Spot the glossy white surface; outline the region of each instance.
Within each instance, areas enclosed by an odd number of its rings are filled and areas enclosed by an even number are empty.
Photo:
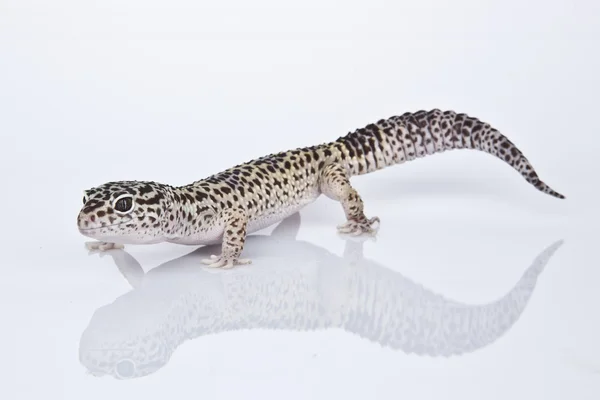
[[[0,5],[0,160],[3,258],[0,270],[0,342],[4,344],[0,391],[1,399],[165,399],[170,398],[353,399],[596,399],[600,397],[598,222],[598,101],[598,5],[591,1],[475,1],[363,2],[306,1],[290,7],[274,1],[170,2],[126,0],[89,3],[6,1]],[[456,150],[353,179],[370,215],[382,218],[377,241],[347,242],[334,233],[344,217],[340,206],[324,197],[278,226],[251,236],[244,254],[255,263],[229,271],[207,271],[198,260],[217,250],[173,245],[135,246],[101,255],[87,253],[75,224],[83,189],[114,179],[135,179],[184,184],[246,160],[279,150],[328,141],[372,121],[406,111],[437,107],[466,112],[492,123],[517,144],[547,183],[568,197],[563,202],[536,191],[506,164],[483,153]]]

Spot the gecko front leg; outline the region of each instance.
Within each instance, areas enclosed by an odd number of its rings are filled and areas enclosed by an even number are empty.
[[[232,268],[236,265],[246,264],[250,264],[252,260],[239,258],[243,250],[246,238],[248,219],[247,214],[243,208],[239,207],[222,211],[220,217],[224,223],[224,229],[221,253],[219,256],[212,254],[210,259],[203,259],[202,262],[212,268],[221,268],[228,269]]]
[[[362,200],[356,190],[352,187],[347,173],[341,165],[336,164],[332,164],[325,167],[321,173],[319,185],[322,193],[328,197],[341,203],[345,213],[347,222],[338,226],[338,232],[343,233],[351,234],[356,236],[364,233],[373,234],[377,231],[371,227],[372,225],[380,222],[379,217],[367,218],[364,213],[364,205]]]

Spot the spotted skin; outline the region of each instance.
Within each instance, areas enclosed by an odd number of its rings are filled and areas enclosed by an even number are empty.
[[[322,194],[340,203],[347,221],[338,227],[339,232],[355,235],[375,233],[373,226],[380,221],[377,217],[368,218],[364,213],[364,203],[349,181],[352,176],[367,174],[386,167],[453,149],[475,149],[494,155],[511,166],[538,190],[561,199],[566,197],[553,190],[541,180],[528,160],[512,142],[489,124],[462,113],[435,110],[410,112],[377,121],[328,143],[268,155],[233,167],[204,179],[179,187],[148,181],[130,181],[110,182],[87,190],[77,222],[81,234],[99,240],[88,247],[102,250],[129,244],[149,244],[163,242],[193,245],[222,243],[222,253],[204,261],[208,266],[226,268],[251,262],[240,258],[244,248],[246,235],[275,224],[313,202]]]

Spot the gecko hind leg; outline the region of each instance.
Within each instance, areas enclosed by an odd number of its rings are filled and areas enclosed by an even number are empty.
[[[246,238],[248,218],[245,212],[242,208],[235,208],[226,210],[222,212],[221,217],[224,221],[224,231],[221,251],[221,255],[213,255],[208,259],[203,259],[201,262],[212,268],[217,268],[230,269],[237,265],[250,264],[251,259],[241,259],[240,256],[243,250]]]
[[[367,218],[364,213],[364,205],[362,199],[350,183],[348,175],[343,167],[338,164],[332,164],[325,167],[321,173],[319,185],[322,193],[332,199],[341,203],[344,210],[347,221],[337,227],[339,233],[357,236],[363,234],[373,235],[378,231],[372,227],[375,224],[379,225],[380,221],[378,217]]]

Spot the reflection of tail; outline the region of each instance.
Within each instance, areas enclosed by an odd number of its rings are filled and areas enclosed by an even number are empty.
[[[476,149],[492,155],[506,162],[516,170],[531,184],[539,190],[552,196],[563,199],[563,195],[553,190],[540,179],[530,162],[510,140],[497,130],[486,123],[462,113],[436,109],[429,111],[409,112],[370,124],[347,135],[332,143],[326,144],[327,153],[336,158],[339,154],[348,154],[344,159],[348,169],[354,175],[365,174],[388,166],[409,161],[432,154],[454,149]]]
[[[408,353],[433,356],[452,356],[470,352],[489,345],[503,335],[518,319],[533,292],[538,277],[553,254],[563,244],[562,240],[550,246],[537,256],[532,265],[527,269],[513,289],[500,299],[490,304],[475,306],[460,303],[447,299],[405,279],[390,271],[378,271],[378,277],[363,276],[353,280],[357,286],[362,288],[360,296],[355,297],[349,307],[350,311],[342,325],[347,330],[391,348],[400,349]],[[376,304],[364,300],[369,298],[377,298]]]

